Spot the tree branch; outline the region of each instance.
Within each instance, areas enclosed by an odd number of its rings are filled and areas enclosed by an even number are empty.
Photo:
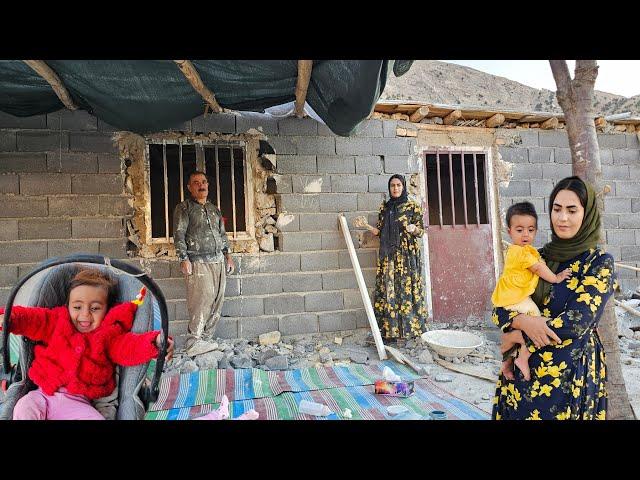
[[[313,60],[298,60],[298,74],[295,92],[296,99],[295,102],[295,113],[298,118],[302,118],[304,111],[304,105],[312,71]]]
[[[188,60],[174,60],[174,61],[194,89],[196,90],[215,113],[220,113],[223,111],[221,107],[218,103],[213,93],[203,82],[200,76],[192,62]]]
[[[550,66],[557,86],[557,90],[556,94],[558,102],[564,110],[564,105],[568,105],[569,99],[573,97],[573,91],[571,79],[568,66],[565,60],[549,60]]]
[[[78,108],[73,101],[67,89],[60,78],[54,70],[41,60],[22,60],[28,65],[46,81],[50,84],[54,92],[66,108],[72,111],[77,110]]]

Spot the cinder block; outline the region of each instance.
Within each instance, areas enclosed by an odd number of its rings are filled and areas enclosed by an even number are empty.
[[[621,255],[621,247],[617,246],[614,246],[606,245],[606,252],[611,254],[614,258],[614,260],[619,261],[620,261]]]
[[[303,118],[289,117],[278,119],[279,135],[288,136],[318,136],[318,122],[310,117]]]
[[[318,173],[355,173],[355,157],[347,155],[318,155],[317,160]]]
[[[71,237],[71,220],[37,218],[39,219],[21,219],[18,223],[19,238],[22,240],[39,239],[62,239]]]
[[[301,215],[299,214],[292,214],[292,218],[293,218],[290,222],[285,225],[280,226],[280,231],[283,232],[296,232],[300,231],[299,222],[300,224],[300,219]]]
[[[294,174],[317,173],[316,155],[277,155],[277,169],[279,174]]]
[[[241,279],[241,293],[243,296],[248,295],[254,295],[272,293],[282,293],[283,290],[282,275],[275,274],[277,275],[262,275],[246,276]]]
[[[58,130],[91,131],[96,131],[98,127],[97,124],[97,118],[90,114],[84,110],[79,110],[71,111],[67,109],[61,109],[59,111],[47,114],[46,117],[47,127],[52,130]]]
[[[236,276],[227,277],[226,282],[225,293],[225,297],[229,297],[236,296],[240,295],[240,278]]]
[[[627,165],[602,165],[602,170],[603,180],[607,181],[610,180],[630,180],[630,167]]]
[[[354,330],[357,324],[356,317],[354,312],[333,312],[319,313],[318,317],[320,332],[333,332],[349,330]]]
[[[397,125],[398,121],[394,120],[383,119],[382,122],[383,132],[383,136],[388,138],[392,138],[396,137]]]
[[[13,264],[35,262],[41,262],[47,258],[47,241],[17,241],[4,243],[0,249],[0,264]]]
[[[237,318],[221,317],[215,330],[214,334],[217,338],[228,339],[234,338],[238,338],[239,326],[239,322]]]
[[[512,171],[513,176],[511,180],[533,180],[537,181],[542,178],[542,170],[543,166],[539,164],[514,164]],[[552,190],[550,190],[546,193],[548,193]]]
[[[11,288],[0,288],[0,304],[6,304],[8,300],[9,296],[11,292]]]
[[[610,165],[614,163],[613,160],[613,151],[611,150],[605,149],[601,149],[600,152],[600,160],[602,165]]]
[[[616,197],[629,197],[636,198],[640,197],[640,184],[637,182],[627,182],[618,181],[616,184]]]
[[[365,193],[368,189],[368,179],[367,175],[331,175],[331,189],[333,192],[346,193]],[[352,198],[352,202],[357,209],[357,196]]]
[[[283,292],[296,292],[317,291],[322,290],[322,274],[318,273],[301,273],[299,274],[287,274],[283,275],[282,280]]]
[[[73,132],[69,134],[69,149],[72,151],[77,151],[103,153],[117,153],[117,146],[111,134],[99,132],[94,133],[90,132],[82,133],[75,133]]]
[[[345,242],[344,237],[342,232],[322,232],[322,250],[333,250],[346,249],[347,247]],[[354,245],[357,249],[358,244],[354,240]],[[351,232],[352,236],[352,240],[356,232]]]
[[[632,210],[631,208],[632,213],[636,213],[640,212],[640,200],[639,198],[635,198],[633,199],[632,200]]]
[[[2,205],[2,216],[6,218],[33,217],[40,217],[47,216],[48,210],[47,199],[43,197],[29,197],[9,195],[0,195],[0,205]]]
[[[239,330],[238,337],[246,339],[257,339],[261,334],[273,331],[278,329],[278,317],[272,316],[263,316],[256,318],[239,318],[238,321]]]
[[[554,148],[547,148],[542,147],[538,148],[529,148],[529,161],[532,163],[542,163],[546,164],[550,163],[554,163]]]
[[[613,158],[614,164],[619,165],[637,165],[640,161],[640,150],[617,150],[613,150]]]
[[[42,129],[46,128],[46,115],[36,115],[25,117],[19,117],[0,111],[0,129]]]
[[[334,231],[339,229],[338,215],[334,213],[308,213],[300,216],[300,231]]]
[[[68,174],[52,174],[39,173],[35,174],[20,174],[20,193],[23,195],[35,195],[64,194],[71,193],[71,176]]]
[[[383,137],[383,124],[381,120],[377,119],[368,119],[370,120],[365,120],[356,126],[355,132],[353,135],[356,137]]]
[[[350,289],[358,288],[358,286],[355,275],[354,270],[344,270],[346,271],[332,272],[326,272],[322,274],[323,290]]]
[[[0,131],[0,152],[12,152],[17,150],[17,141],[15,132],[5,131]]]
[[[0,174],[0,194],[19,194],[19,179],[18,175],[14,174]]]
[[[335,137],[336,154],[341,155],[372,155],[373,153],[372,138],[343,137]]]
[[[331,177],[328,175],[292,175],[292,184],[294,193],[312,193],[331,192]]]
[[[300,313],[305,311],[304,295],[288,294],[286,295],[277,295],[266,297],[264,299],[264,313],[268,315],[278,315],[294,313]]]
[[[525,148],[499,147],[498,150],[501,156],[503,161],[511,163],[529,163],[529,150],[531,149]]]
[[[98,172],[102,174],[106,173],[110,173],[121,174],[122,172],[123,163],[120,158],[118,154],[98,154]]]
[[[47,153],[47,170],[50,172],[73,173],[98,173],[98,165],[97,154],[87,153],[72,153],[66,152],[61,154],[58,152]]]
[[[175,310],[176,319],[179,320],[184,320],[189,318],[187,309],[186,305],[186,301],[180,300],[176,301]]]
[[[620,215],[616,214],[604,214],[602,217],[602,222],[603,228],[608,229],[617,229],[619,226],[619,219]],[[605,210],[606,212],[606,207]]]
[[[122,219],[94,218],[72,218],[72,238],[108,238],[121,237],[123,234],[123,224]]]
[[[98,119],[98,131],[111,133],[122,130],[122,129],[115,127],[100,119]]]
[[[607,244],[612,245],[635,245],[636,241],[635,234],[633,230],[618,230],[614,231],[606,231]]]
[[[17,139],[17,149],[20,151],[33,151],[37,152],[54,151],[65,151],[69,150],[69,134],[65,132],[55,131],[18,131],[16,135]]]
[[[292,193],[293,189],[292,182],[292,175],[287,175],[273,174],[272,177],[275,182],[275,190],[269,190],[269,182],[268,187],[267,193]]]
[[[242,296],[226,299],[223,304],[221,311],[221,315],[227,317],[250,317],[262,315],[264,314],[264,299],[261,297],[252,297]]]
[[[619,229],[636,229],[640,228],[640,214],[636,214],[632,214],[620,215],[619,222]],[[638,250],[640,254],[640,246]]]
[[[369,193],[388,193],[388,189],[389,175],[369,175]]]
[[[155,281],[161,289],[165,296],[165,298],[169,300],[174,299],[186,299],[186,282],[182,279],[173,279],[159,279]]]
[[[143,270],[148,273],[152,278],[156,279],[163,278],[167,278],[171,277],[171,265],[173,262],[152,259],[148,260],[145,259],[143,264],[138,266]]]
[[[18,279],[18,266],[0,266],[0,287],[10,287],[16,284]]]
[[[301,271],[310,271],[333,270],[339,268],[339,259],[338,252],[315,252],[313,253],[301,254]]]
[[[372,148],[372,153],[375,155],[393,156],[400,155],[408,155],[412,153],[410,146],[411,142],[404,138],[371,138]]]
[[[636,180],[640,179],[640,165],[628,165],[630,178],[632,180]]]
[[[365,310],[364,309],[360,309],[353,312],[356,318],[356,328],[363,328],[370,329],[369,321]]]
[[[45,153],[16,153],[0,153],[0,173],[31,173],[46,172],[47,168],[46,157]]]
[[[634,245],[634,246],[621,246],[620,260],[623,261],[627,260],[633,263],[638,262],[638,246]]]
[[[322,123],[318,123],[318,135],[321,136],[331,136],[336,137],[337,135],[333,132],[331,130],[326,124]]]
[[[384,168],[386,173],[391,174],[397,174],[395,173],[405,174],[419,172],[421,165],[420,161],[416,161],[414,157],[410,155],[402,155],[398,156],[392,155],[383,156],[384,160]]]
[[[318,322],[318,315],[314,313],[303,313],[299,314],[286,315],[279,318],[279,330],[282,335],[293,335],[315,333],[319,333]]]
[[[269,145],[273,148],[277,155],[281,155],[285,154],[289,155],[293,155],[297,153],[297,144],[293,142],[291,137],[272,136],[267,139]]]
[[[30,263],[32,264],[24,264],[18,265],[18,278],[21,278],[32,272],[36,267],[39,264],[35,263]]]
[[[336,145],[335,147],[336,138],[332,137],[288,137],[296,146],[297,153],[303,155],[336,155]]]
[[[637,131],[636,129],[636,133],[632,134],[625,134],[627,141],[627,148],[632,149],[636,149],[640,148],[640,141],[638,137]]]
[[[554,182],[551,180],[534,179],[536,180],[530,182],[530,191],[531,196],[536,197],[544,197],[550,195],[551,191],[553,190]]]
[[[631,213],[631,198],[611,198],[605,197],[604,202],[604,211],[607,213]]]
[[[278,135],[278,120],[270,115],[253,112],[242,112],[241,114],[236,116],[236,130],[238,134],[243,133],[252,128],[256,129],[268,135]]]
[[[134,209],[129,203],[129,198],[121,196],[99,196],[99,213],[103,215],[122,216],[126,216],[133,215]]]
[[[70,196],[61,196],[49,197],[49,216],[88,216],[98,214],[99,208],[99,196],[84,196],[72,195]]]
[[[567,133],[562,131],[549,131],[539,130],[539,145],[542,147],[563,147],[568,148],[569,146]]]
[[[300,270],[300,254],[292,253],[275,252],[271,254],[262,254],[262,261],[260,267],[260,273],[275,273],[296,272]]]
[[[311,234],[304,232],[283,232],[279,234],[279,247],[282,252],[296,252],[313,250],[317,250],[321,249],[321,238],[319,234]]]
[[[553,179],[555,182],[561,179],[572,175],[572,169],[570,164],[555,164],[551,165],[543,165],[543,178],[548,179]]]
[[[18,220],[0,219],[0,241],[9,241],[18,239]]]
[[[378,211],[384,199],[383,193],[359,193],[357,197],[358,209],[360,211]]]
[[[71,193],[78,194],[122,194],[124,190],[124,183],[122,175],[110,174],[87,175],[83,174],[75,174],[71,176]]]
[[[383,171],[383,157],[378,155],[368,155],[364,156],[355,156],[355,172],[358,174],[381,174]]]
[[[226,133],[236,133],[236,115],[228,113],[218,113],[214,114],[208,115],[206,117],[200,116],[192,119],[192,127],[195,132],[200,132],[207,133],[211,132]]]
[[[357,193],[332,193],[330,194],[323,194],[319,196],[320,207],[319,212],[332,212],[357,211]]]
[[[600,149],[623,149],[627,147],[626,136],[623,134],[598,134],[597,136]]]
[[[519,135],[521,141],[520,145],[523,147],[534,147],[540,145],[539,140],[539,129],[531,129],[529,130],[522,130],[518,132],[518,137]]]
[[[571,164],[572,162],[571,152],[569,148],[554,148],[554,159],[555,163]]]
[[[501,196],[509,197],[518,196],[528,196],[531,194],[530,185],[530,181],[516,181],[512,180],[507,187],[500,186],[499,191]]]
[[[118,239],[109,239],[105,240],[103,239],[99,240],[99,253],[110,258],[123,259],[127,258],[126,245],[126,240],[122,238]]]
[[[375,268],[377,265],[378,252],[374,249],[358,249],[356,252],[356,256],[360,265],[360,268]],[[351,269],[353,268],[350,256],[348,251],[340,251],[339,254],[339,269]]]
[[[329,292],[315,292],[305,295],[305,310],[308,312],[321,311],[340,310],[344,308],[343,296],[341,291],[333,291]]]

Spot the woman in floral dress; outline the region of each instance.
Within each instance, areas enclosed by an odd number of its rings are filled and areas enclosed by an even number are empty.
[[[499,307],[494,309],[492,319],[505,333],[513,329],[521,330],[532,355],[529,360],[531,380],[527,382],[519,370],[510,382],[502,374],[498,380],[492,415],[494,419],[525,419],[534,420],[557,419],[605,419],[607,406],[605,353],[596,328],[615,286],[614,259],[598,247],[601,219],[596,204],[596,194],[591,186],[577,177],[569,177],[560,181],[552,191],[549,204],[553,239],[543,247],[541,253],[550,269],[555,272],[569,267],[574,274],[570,280],[552,285],[540,279],[532,298],[543,312],[541,317],[525,315]],[[513,346],[503,339],[502,351],[506,351]]]
[[[418,203],[408,198],[405,179],[402,175],[394,175],[390,178],[388,186],[390,198],[380,206],[377,228],[367,225],[368,229],[374,234],[380,236],[380,243],[374,301],[374,309],[383,340],[405,339],[419,336],[423,333],[427,314],[422,276],[423,264],[422,254],[418,242],[424,231],[422,209]]]

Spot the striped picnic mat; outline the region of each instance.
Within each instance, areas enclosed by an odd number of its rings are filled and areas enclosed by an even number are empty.
[[[391,361],[387,361],[374,365],[362,365],[354,364],[346,366],[321,367],[281,371],[266,371],[259,369],[228,369],[204,370],[161,378],[158,400],[149,407],[149,411],[168,410],[220,402],[223,395],[227,395],[230,401],[249,400],[259,398],[274,397],[286,392],[303,392],[342,387],[373,385],[376,379],[381,379],[383,366],[388,366],[404,380],[415,380],[421,377],[407,367]]]
[[[239,400],[230,403],[231,418],[235,418],[250,409],[255,409],[259,414],[261,420],[338,420],[347,419],[344,414],[346,409],[351,410],[351,420],[389,420],[395,418],[388,414],[386,408],[390,405],[404,405],[412,413],[427,419],[428,412],[438,409],[447,413],[448,419],[475,420],[489,419],[489,414],[443,390],[428,379],[418,379],[416,383],[416,393],[407,399],[373,394],[374,385],[345,386],[320,390],[293,392],[285,392],[277,396]],[[218,403],[147,412],[146,420],[181,420],[194,418],[209,412],[218,407]],[[334,413],[326,417],[316,417],[299,413],[298,404],[304,399],[321,403],[328,406]]]

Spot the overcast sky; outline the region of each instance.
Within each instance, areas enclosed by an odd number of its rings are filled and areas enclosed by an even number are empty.
[[[556,87],[548,60],[443,60],[443,61],[467,66],[481,71],[511,79],[535,88],[544,88],[555,91]],[[640,60],[598,60],[599,70],[594,89],[627,97],[635,96],[640,94]],[[575,65],[575,60],[569,60],[568,63],[572,78]]]

